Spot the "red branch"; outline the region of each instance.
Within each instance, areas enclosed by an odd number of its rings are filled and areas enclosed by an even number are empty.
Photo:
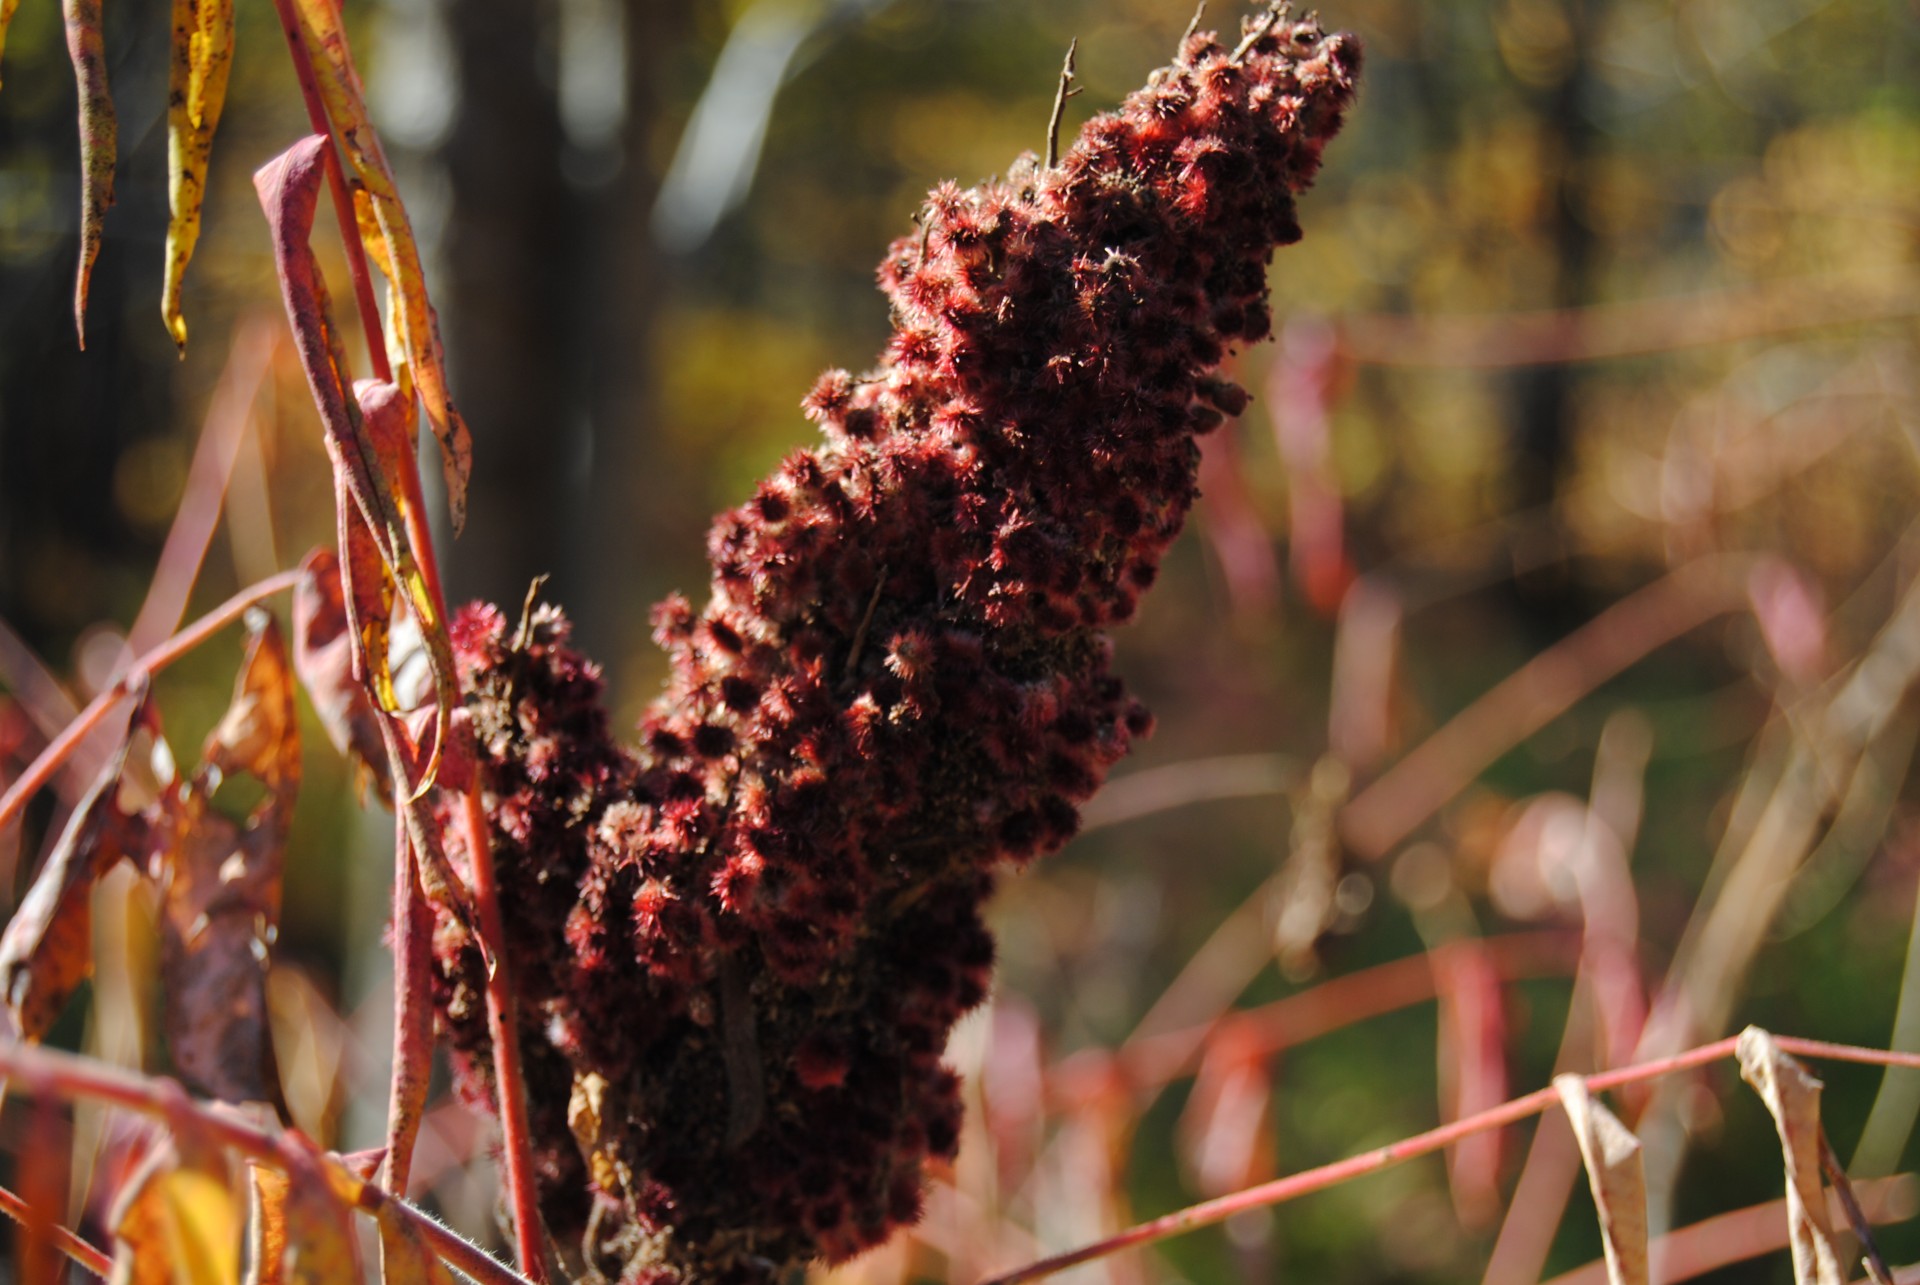
[[[57,736],[0,798],[0,829],[16,817],[28,798],[44,786],[85,737],[103,722],[108,714],[138,683],[186,654],[260,602],[297,585],[304,573],[298,569],[280,573],[248,587],[161,645],[138,658],[120,678],[102,692]]]
[[[1547,1087],[1462,1119],[1364,1153],[1199,1204],[1144,1222],[1106,1239],[1034,1263],[983,1283],[987,1285],[1019,1285],[1107,1255],[1224,1221],[1237,1213],[1283,1203],[1441,1150],[1468,1136],[1513,1124],[1561,1103],[1557,1089]],[[1734,1055],[1740,1038],[1734,1035],[1670,1057],[1586,1076],[1588,1090],[1597,1093],[1699,1067]],[[1892,1052],[1776,1035],[1774,1041],[1783,1052],[1800,1057],[1920,1069],[1920,1054]]]
[[[299,1133],[271,1134],[218,1107],[195,1102],[173,1081],[146,1077],[84,1057],[0,1039],[0,1076],[32,1085],[33,1089],[70,1101],[90,1101],[123,1108],[162,1121],[177,1133],[187,1133],[280,1170],[299,1171],[315,1164],[330,1172],[341,1189],[357,1191],[356,1207],[372,1215],[388,1208],[413,1227],[443,1261],[483,1285],[534,1285],[528,1279],[506,1267],[455,1232],[352,1170],[338,1155],[317,1153]]]

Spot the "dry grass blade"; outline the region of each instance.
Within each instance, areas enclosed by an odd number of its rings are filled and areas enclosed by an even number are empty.
[[[1646,1190],[1639,1142],[1627,1127],[1589,1092],[1583,1077],[1563,1074],[1554,1080],[1581,1152],[1602,1231],[1609,1285],[1645,1285],[1649,1280]]]
[[[1782,1147],[1790,1241],[1797,1285],[1846,1285],[1847,1275],[1836,1246],[1821,1180],[1820,1081],[1811,1076],[1799,1062],[1783,1052],[1770,1034],[1752,1025],[1739,1036],[1736,1049],[1743,1077],[1757,1090],[1775,1121]]]

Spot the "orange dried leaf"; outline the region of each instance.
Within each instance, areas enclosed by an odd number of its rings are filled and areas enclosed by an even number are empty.
[[[102,0],[62,0],[67,42],[79,92],[79,127],[82,176],[80,250],[75,282],[74,309],[79,348],[85,348],[85,316],[91,273],[101,245],[105,213],[114,204],[114,174],[117,152],[117,119],[109,90],[102,26]]]
[[[125,739],[74,812],[56,848],[0,936],[0,980],[6,985],[5,998],[21,1037],[31,1040],[42,1038],[81,981],[92,974],[90,896],[96,879],[138,844],[142,822],[123,811],[119,799],[121,777],[128,751]]]
[[[167,1141],[152,1152],[130,1178],[118,1198],[114,1215],[115,1261],[113,1285],[238,1285],[240,1274],[241,1211],[223,1167],[213,1160],[203,1164],[184,1164],[173,1143]]]
[[[183,1080],[199,1091],[230,1102],[278,1101],[281,1092],[273,1059],[265,991],[266,956],[280,913],[284,844],[299,783],[299,752],[290,665],[277,627],[265,612],[249,617],[253,633],[229,709],[208,740],[201,765],[185,791],[166,794],[153,810],[148,868],[161,890],[162,973],[167,997],[165,1020],[174,1063]],[[226,775],[243,772],[257,778],[267,793],[242,826],[212,808],[212,795]]]
[[[353,1220],[351,1194],[337,1189],[335,1176],[315,1162],[292,1174],[283,1203],[285,1253],[282,1261],[285,1285],[348,1285],[363,1280]]]
[[[1820,1100],[1822,1084],[1797,1061],[1780,1050],[1770,1033],[1750,1025],[1739,1037],[1736,1049],[1743,1077],[1756,1089],[1774,1118],[1781,1143],[1785,1177],[1789,1238],[1797,1285],[1845,1285],[1848,1275],[1836,1245],[1821,1177],[1821,1133]]]
[[[369,778],[385,793],[385,746],[376,713],[363,684],[354,675],[354,650],[338,557],[331,549],[318,549],[301,564],[305,576],[293,594],[294,667],[333,745],[355,762],[363,780]]]
[[[168,123],[169,220],[162,302],[163,318],[183,356],[188,335],[179,297],[184,274],[198,239],[212,142],[224,104],[231,67],[234,25],[233,0],[173,0]]]
[[[1574,1131],[1588,1177],[1602,1233],[1609,1285],[1646,1285],[1649,1280],[1647,1203],[1641,1145],[1630,1129],[1590,1093],[1582,1076],[1560,1075],[1553,1080]]]
[[[296,0],[302,36],[330,119],[338,133],[347,158],[364,189],[373,218],[360,217],[363,239],[375,232],[367,247],[393,285],[392,302],[412,376],[441,451],[452,523],[456,534],[464,527],[467,483],[471,468],[471,434],[449,395],[444,352],[435,314],[428,299],[419,251],[392,173],[367,110],[364,90],[352,61],[337,5],[331,0]]]
[[[400,1215],[391,1204],[382,1204],[377,1216],[381,1245],[381,1279],[384,1285],[453,1285],[451,1273],[433,1252],[415,1225]]]

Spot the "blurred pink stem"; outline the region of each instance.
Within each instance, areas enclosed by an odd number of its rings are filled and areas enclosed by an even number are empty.
[[[49,1235],[55,1247],[70,1260],[103,1280],[112,1277],[113,1263],[108,1255],[67,1228],[56,1224],[48,1228]],[[26,1201],[6,1188],[0,1188],[0,1213],[24,1227],[31,1225],[29,1219],[34,1216]]]
[[[1349,850],[1366,860],[1384,857],[1479,775],[1493,761],[1534,734],[1599,686],[1655,650],[1718,616],[1745,608],[1751,557],[1729,554],[1703,557],[1634,592],[1535,657],[1466,708],[1352,799],[1341,812],[1341,825]]]
[[[1360,1155],[1292,1175],[1145,1222],[1109,1238],[1037,1262],[989,1281],[982,1285],[1019,1285],[1117,1252],[1222,1222],[1238,1213],[1280,1204],[1441,1150],[1473,1134],[1510,1125],[1560,1104],[1559,1091],[1548,1086],[1493,1108]],[[1729,1037],[1668,1057],[1585,1077],[1590,1092],[1597,1093],[1699,1067],[1734,1056],[1740,1038]],[[1920,1054],[1899,1053],[1776,1035],[1774,1041],[1783,1052],[1798,1057],[1920,1069]]]

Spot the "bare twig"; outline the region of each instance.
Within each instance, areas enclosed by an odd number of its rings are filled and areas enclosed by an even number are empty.
[[[1051,169],[1057,165],[1059,136],[1067,100],[1081,91],[1070,87],[1074,78],[1075,55],[1077,48],[1077,37],[1070,41],[1064,61],[1049,123],[1046,168]]]
[[[84,737],[97,727],[134,686],[186,654],[260,602],[295,586],[304,574],[298,569],[281,573],[248,587],[161,645],[137,659],[132,667],[99,695],[59,734],[0,798],[0,829],[13,820],[28,798],[44,786]]]
[[[1232,53],[1229,62],[1238,65],[1257,43],[1268,35],[1277,24],[1288,17],[1290,5],[1279,0],[1274,0]]]
[[[191,1100],[176,1082],[145,1077],[91,1059],[8,1040],[0,1040],[0,1076],[33,1084],[36,1090],[70,1101],[90,1101],[119,1107],[158,1120],[177,1131],[191,1132],[211,1143],[281,1170],[316,1163],[342,1177],[342,1188],[357,1191],[357,1207],[371,1214],[388,1207],[413,1227],[444,1262],[484,1285],[534,1285],[434,1219],[356,1173],[338,1155],[313,1153],[312,1144],[296,1133],[273,1135],[229,1111]]]
[[[1199,0],[1193,15],[1183,33],[1176,51],[1183,50],[1185,46],[1198,31],[1206,10],[1206,0]]]
[[[110,1278],[113,1269],[111,1257],[64,1226],[54,1225],[47,1229],[54,1246],[73,1262],[102,1279]],[[21,1197],[4,1188],[0,1188],[0,1214],[12,1219],[23,1226],[28,1226],[32,1211]]]
[[[1471,1135],[1512,1125],[1560,1103],[1558,1091],[1548,1086],[1485,1111],[1347,1159],[1291,1175],[1144,1222],[1104,1240],[1053,1256],[990,1280],[983,1285],[1017,1285],[1123,1250],[1219,1223],[1243,1211],[1274,1206],[1441,1150]],[[1729,1037],[1674,1055],[1586,1077],[1589,1090],[1598,1093],[1696,1068],[1734,1056],[1739,1038]],[[1920,1067],[1920,1054],[1897,1053],[1776,1035],[1775,1042],[1782,1051],[1797,1056],[1875,1065]]]

